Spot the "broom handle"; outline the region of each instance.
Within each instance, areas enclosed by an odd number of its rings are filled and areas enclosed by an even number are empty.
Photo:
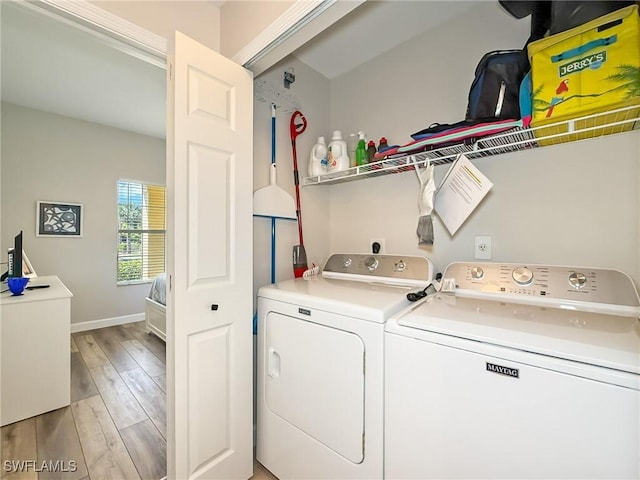
[[[276,106],[273,102],[271,105],[271,163],[274,164],[276,163]]]
[[[276,254],[276,218],[271,216],[271,269],[270,273],[271,279],[271,283],[274,284],[276,280],[275,270]]]
[[[276,127],[276,106],[273,102],[271,105],[271,116],[272,114],[271,123],[271,157],[270,180],[270,185],[275,185],[276,183]],[[271,217],[271,224],[271,283],[275,284],[276,258],[276,221],[275,217]]]

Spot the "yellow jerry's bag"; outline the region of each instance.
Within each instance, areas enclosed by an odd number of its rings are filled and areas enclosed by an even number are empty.
[[[636,4],[605,15],[580,26],[528,44],[532,81],[532,126],[537,127],[621,108],[640,104],[640,18]],[[607,113],[576,122],[575,130],[620,120],[616,115]],[[561,124],[534,130],[537,138],[567,132],[567,124]],[[570,137],[559,137],[560,141],[574,140],[603,134],[592,131]],[[603,133],[614,133],[631,129],[634,122],[627,122]],[[627,119],[637,117],[640,112],[640,108],[622,112]],[[558,143],[558,139],[539,142],[540,144]]]

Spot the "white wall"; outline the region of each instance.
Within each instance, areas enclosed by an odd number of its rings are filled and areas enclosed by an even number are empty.
[[[228,58],[232,58],[243,48],[248,44],[260,33],[268,27],[293,5],[293,0],[267,1],[262,0],[254,1],[246,0],[242,1],[225,1],[220,8],[220,27],[221,47],[220,52]]]
[[[315,38],[319,34],[367,0],[353,0],[334,2],[310,2],[306,0],[285,0],[233,1],[229,0],[224,2],[220,9],[221,41],[221,54],[243,64],[250,63],[250,68],[257,76],[265,73],[276,63],[284,59],[296,49]],[[266,40],[268,47],[264,49]],[[320,15],[318,9],[323,10]]]
[[[553,263],[618,268],[632,275],[636,282],[640,281],[639,250],[639,168],[640,154],[638,134],[634,133],[482,159],[473,161],[495,185],[491,193],[453,238],[439,220],[435,220],[435,246],[419,249],[416,239],[418,183],[413,172],[327,187],[315,186],[308,189],[328,189],[330,201],[330,251],[365,251],[371,237],[385,237],[387,252],[427,255],[440,269],[453,260],[473,260],[473,236],[480,234],[493,236],[493,260],[532,263]],[[528,20],[518,21],[507,16],[495,2],[485,2],[465,15],[410,41],[331,82],[331,127],[348,132],[363,130],[376,141],[383,135],[392,143],[404,144],[410,141],[409,134],[436,122],[451,123],[464,119],[467,96],[477,62],[486,51],[523,46],[528,34]],[[436,181],[443,177],[447,167],[436,167]]]
[[[265,82],[275,94],[259,94],[254,102],[254,190],[267,185],[271,158],[271,122],[270,101],[274,100],[283,108],[276,108],[276,156],[278,185],[295,198],[292,151],[289,125],[292,111],[285,111],[287,106],[297,102],[308,123],[307,129],[296,139],[296,145],[300,178],[305,178],[311,149],[320,135],[324,135],[329,126],[329,80],[292,57],[276,65],[256,80]],[[329,190],[301,188],[301,201],[304,241],[309,263],[324,264],[329,253]],[[261,286],[270,283],[271,262],[270,258],[271,240],[270,220],[257,217],[254,221],[254,292]],[[278,220],[276,236],[276,281],[293,278],[292,249],[298,242],[297,222]],[[283,89],[283,73],[290,68],[294,68],[296,79],[290,90]],[[278,97],[289,99],[280,101]]]
[[[169,1],[90,1],[95,5],[111,13],[138,25],[156,34],[168,39],[172,39],[174,30],[178,30],[210,48],[216,51],[220,51],[220,10],[214,2],[200,1]]]
[[[350,132],[365,131],[370,139],[378,140],[382,135],[388,138],[390,144],[404,144],[411,141],[410,134],[425,128],[432,123],[453,123],[464,119],[468,94],[477,63],[486,52],[499,49],[522,48],[528,37],[529,19],[516,20],[503,11],[496,2],[478,2],[478,7],[468,10],[465,14],[400,45],[390,51],[331,81],[331,127]]]
[[[74,295],[71,305],[72,323],[104,319],[142,313],[149,284],[116,287],[117,209],[116,185],[118,179],[124,178],[158,184],[165,184],[165,144],[163,140],[13,105],[3,103],[1,114],[2,157],[1,212],[2,252],[12,245],[14,235],[20,230],[24,231],[24,248],[38,275],[58,275]],[[84,229],[82,238],[47,238],[35,236],[37,200],[83,203]]]
[[[440,268],[455,260],[473,260],[474,235],[492,235],[493,260],[520,263],[564,264],[616,268],[629,273],[637,282],[640,278],[638,269],[639,153],[636,132],[618,135],[614,139],[597,139],[536,150],[474,160],[474,164],[494,183],[493,190],[453,238],[436,216],[434,247],[418,247],[416,238],[418,182],[413,172],[350,183],[331,187],[331,249],[335,251],[360,251],[366,248],[370,237],[385,237],[387,252],[426,255]],[[447,167],[436,167],[436,182],[441,181]]]

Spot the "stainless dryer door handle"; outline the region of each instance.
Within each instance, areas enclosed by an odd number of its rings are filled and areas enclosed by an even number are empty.
[[[281,359],[279,354],[272,346],[268,350],[268,375],[272,378],[278,378],[280,375],[280,371]]]

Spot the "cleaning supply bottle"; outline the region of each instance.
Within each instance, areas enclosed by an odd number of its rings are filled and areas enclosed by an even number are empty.
[[[308,169],[308,177],[315,177],[327,173],[328,159],[328,150],[323,136],[319,136],[317,143],[312,147]]]
[[[349,168],[349,160],[346,141],[342,139],[341,131],[334,131],[331,142],[329,143],[328,150],[328,171],[333,172],[345,170]]]
[[[385,137],[381,137],[379,141],[378,152],[381,153],[385,150],[389,148],[387,139]]]
[[[376,151],[375,142],[372,140],[368,142],[367,151],[367,157],[368,163],[372,163],[375,162],[375,158]]]
[[[381,168],[381,164],[377,163],[379,162],[385,157],[381,156],[384,152],[385,151],[389,149],[388,142],[386,138],[385,137],[381,137],[379,141],[379,143],[377,151],[377,158],[375,161],[376,164],[373,167],[373,169],[379,169]]]
[[[349,167],[356,167],[356,151],[358,143],[358,137],[352,132],[349,136],[347,143],[349,160]]]
[[[362,132],[358,132],[359,137],[358,144],[356,150],[356,165],[359,166],[364,165],[368,163],[366,146],[364,132],[360,131]]]

